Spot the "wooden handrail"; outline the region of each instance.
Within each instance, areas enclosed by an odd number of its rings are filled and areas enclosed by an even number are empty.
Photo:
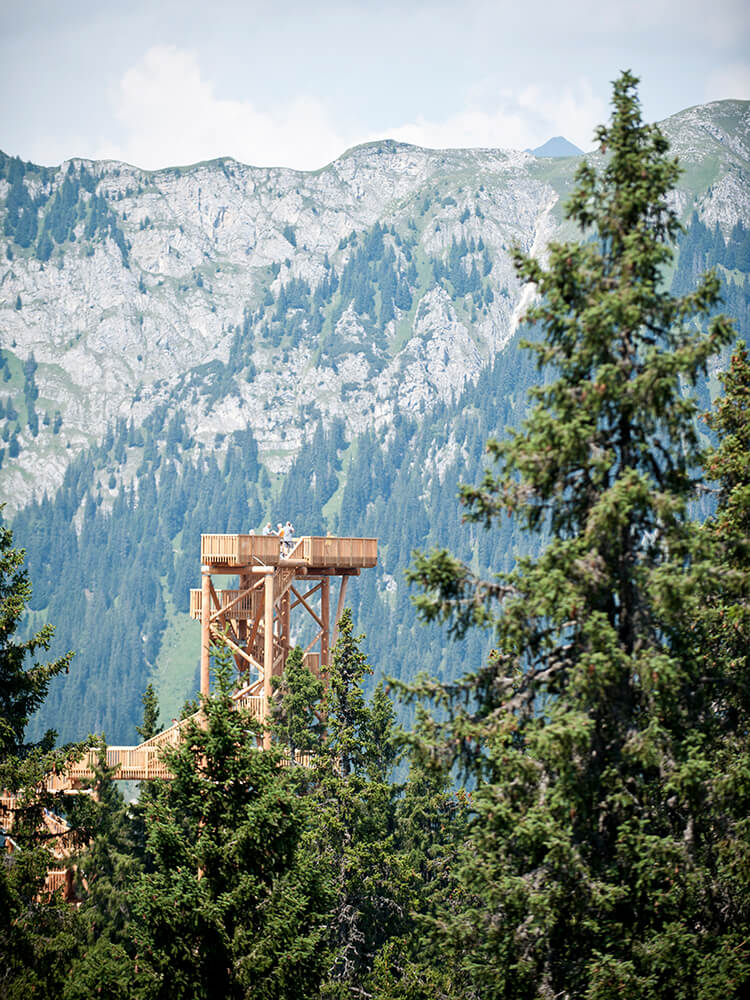
[[[282,554],[280,540],[276,535],[224,534],[202,534],[201,539],[201,558],[203,563],[232,567],[246,566],[251,564],[274,566],[288,560],[322,568],[368,568],[377,565],[377,538],[317,536],[302,536],[292,541],[294,546],[287,555]]]
[[[310,566],[329,568],[367,568],[377,565],[377,538],[359,538],[319,536],[305,536],[303,551],[306,560]]]
[[[280,558],[280,539],[274,535],[226,534],[201,534],[201,559],[203,563],[217,563],[232,566],[250,565],[254,560],[267,565],[277,565]]]

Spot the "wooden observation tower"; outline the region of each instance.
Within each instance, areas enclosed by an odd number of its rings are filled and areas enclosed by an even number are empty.
[[[190,613],[201,622],[201,695],[209,695],[211,645],[224,640],[245,680],[232,697],[235,704],[249,709],[262,724],[268,719],[272,694],[272,678],[282,674],[293,640],[291,625],[293,611],[313,622],[312,637],[304,651],[305,663],[317,675],[328,666],[331,647],[335,642],[349,577],[377,564],[377,539],[302,536],[293,546],[285,546],[278,537],[243,534],[212,534],[201,536],[202,587],[190,592]],[[195,715],[181,720],[137,746],[109,746],[106,750],[106,766],[115,769],[115,779],[139,781],[173,777],[162,757],[165,748],[178,746],[190,721],[202,724],[204,717],[201,709]],[[89,750],[59,773],[48,774],[39,787],[52,792],[84,792],[94,777],[100,751]],[[70,829],[63,818],[45,811],[45,823],[52,836],[58,838],[53,863],[62,864],[68,853],[66,836]],[[0,825],[10,830],[20,802],[0,786]],[[47,879],[47,892],[66,886],[67,897],[72,898],[71,872],[65,867],[50,867]],[[215,589],[213,577],[233,577],[238,581],[235,589]],[[336,612],[331,618],[331,582],[339,578]],[[263,747],[270,748],[271,732],[264,728]]]
[[[267,718],[272,692],[272,678],[282,674],[292,644],[292,614],[312,620],[313,634],[304,651],[305,664],[317,675],[328,666],[331,647],[336,642],[338,622],[343,609],[348,579],[377,564],[377,539],[302,536],[291,544],[272,535],[232,534],[205,534],[201,536],[201,560],[202,588],[190,591],[190,615],[201,622],[201,695],[209,694],[210,647],[221,639],[228,645],[239,671],[248,678],[235,697],[263,723]],[[213,577],[235,577],[238,585],[231,589],[216,589]],[[339,579],[335,616],[331,616],[331,583]],[[263,745],[270,746],[270,733],[266,732]]]
[[[287,552],[277,536],[229,535],[201,535],[202,588],[190,591],[191,616],[201,621],[201,694],[209,694],[210,647],[219,640],[225,640],[245,681],[233,695],[234,703],[249,710],[263,724],[269,716],[273,677],[282,673],[293,641],[291,623],[293,613],[310,616],[314,634],[303,654],[308,667],[318,675],[329,663],[330,650],[336,639],[336,630],[343,607],[349,577],[377,564],[377,539],[361,538],[303,537]],[[165,748],[179,746],[186,726],[193,720],[201,724],[203,714],[200,708],[195,715],[182,719],[137,746],[107,746],[106,765],[115,769],[114,779],[140,781],[172,777],[162,757]],[[94,779],[99,750],[88,750],[61,773],[49,774],[42,784],[49,792],[79,791]],[[17,804],[14,796],[0,789],[0,825],[7,825]],[[236,589],[215,589],[213,577],[237,577]],[[331,581],[339,578],[336,612],[331,619]],[[264,731],[264,747],[270,747],[270,731]]]

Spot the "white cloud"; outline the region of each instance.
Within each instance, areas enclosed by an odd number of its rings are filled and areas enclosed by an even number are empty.
[[[412,122],[394,126],[366,138],[388,138],[430,148],[497,147],[523,148],[528,131],[522,116],[509,109],[499,109],[493,112],[477,109],[467,109],[440,121],[431,121],[421,117]]]
[[[725,66],[711,74],[707,82],[705,97],[706,101],[726,99],[739,99],[746,100],[750,99],[750,64],[735,63]]]
[[[333,128],[324,106],[313,97],[301,96],[279,108],[259,111],[251,102],[217,98],[212,84],[203,78],[195,54],[172,46],[160,46],[149,49],[138,63],[126,71],[115,93],[115,114],[126,136],[121,143],[102,142],[98,155],[120,158],[147,168],[188,163],[229,155],[249,164],[316,168],[338,155],[347,144],[346,139]]]
[[[482,107],[467,108],[441,121],[424,119],[390,128],[384,135],[398,140],[434,148],[455,147],[502,147],[522,149],[539,145],[554,135],[561,135],[585,149],[590,148],[594,127],[607,117],[606,103],[596,96],[587,80],[580,80],[558,92],[537,86],[528,87],[517,93],[504,90],[496,95],[493,102],[483,90]]]
[[[586,150],[592,147],[594,128],[608,119],[609,113],[607,103],[593,91],[592,86],[586,78],[581,77],[574,84],[570,84],[560,91],[552,91],[547,88],[533,87],[526,87],[520,95],[519,102],[528,114],[535,114],[541,125],[547,125],[547,134],[543,134],[541,142],[552,134],[561,135]]]
[[[96,156],[120,159],[148,168],[185,164],[226,155],[253,165],[315,169],[332,160],[353,144],[378,138],[388,138],[434,148],[469,147],[497,147],[524,148],[537,145],[557,133],[588,149],[594,126],[606,117],[606,107],[584,78],[559,91],[535,86],[514,92],[506,90],[492,93],[489,88],[468,98],[467,107],[445,118],[422,117],[410,122],[397,122],[375,134],[346,132],[336,127],[325,104],[314,96],[302,95],[273,108],[259,108],[248,101],[217,97],[213,84],[202,76],[196,54],[171,46],[151,47],[141,59],[124,73],[113,95],[115,116],[121,128],[121,141],[100,141]]]

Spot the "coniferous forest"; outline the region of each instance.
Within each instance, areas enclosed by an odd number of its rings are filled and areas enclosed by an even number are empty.
[[[370,586],[343,616],[329,671],[321,680],[305,669],[301,649],[293,651],[273,694],[272,749],[259,749],[260,724],[233,703],[234,669],[227,649],[213,648],[213,691],[179,743],[163,752],[172,777],[141,784],[137,798],[124,798],[99,741],[57,743],[57,734],[32,722],[55,677],[76,669],[69,654],[48,661],[52,625],[36,626],[34,593],[53,582],[28,571],[10,527],[0,526],[0,787],[15,798],[3,825],[0,877],[0,998],[382,998],[386,1000],[452,1000],[616,997],[718,1000],[747,995],[750,977],[750,359],[742,341],[747,303],[738,285],[729,297],[707,259],[733,269],[748,246],[741,226],[728,242],[696,220],[683,235],[671,195],[680,169],[660,130],[641,121],[636,78],[625,72],[614,84],[611,120],[596,131],[602,164],[581,164],[565,212],[580,238],[550,245],[544,262],[516,250],[516,274],[537,289],[516,354],[536,362],[534,381],[525,362],[480,379],[480,411],[445,410],[440,420],[460,423],[469,452],[484,450],[485,473],[463,486],[449,476],[434,485],[429,532],[414,505],[389,521],[388,573],[408,572],[416,616],[426,624],[398,640],[388,632],[404,609],[392,608],[365,637],[359,624]],[[408,465],[385,467],[376,434],[361,437],[340,505],[355,533],[399,491],[408,496]],[[171,506],[151,523],[135,553],[126,529],[137,508],[126,490],[120,496],[120,545],[130,564],[155,559],[157,535],[198,537],[201,509],[184,525],[185,498],[201,489],[198,468],[177,473],[168,460],[158,487]],[[320,426],[314,456],[302,455],[286,481],[285,509],[313,524],[334,487],[340,428]],[[44,779],[93,746],[102,752],[91,795],[40,791]],[[60,551],[80,544],[70,517],[86,493],[87,471],[74,463],[50,519]],[[243,441],[244,493],[233,489],[232,450],[212,481],[225,481],[226,522],[243,517],[261,472],[251,444]],[[90,630],[118,599],[101,586],[94,605],[65,609],[64,637]],[[65,817],[68,891],[44,892],[56,834],[49,815]],[[130,613],[143,618],[143,647],[156,646],[161,594],[140,594],[134,577]],[[152,688],[121,695],[142,707],[141,738],[153,737],[164,723]],[[162,571],[169,593],[186,590],[196,561],[187,544]],[[106,522],[91,497],[83,512],[92,565]],[[179,416],[164,412],[155,417],[177,455],[184,439]],[[419,428],[403,421],[390,451],[420,451]],[[704,379],[717,356],[726,361],[713,406]],[[139,518],[155,508],[142,500],[155,478],[147,466],[140,482]],[[106,446],[115,450],[137,431],[122,425]],[[65,191],[51,226],[68,226]],[[476,541],[450,550],[435,543],[462,535]],[[18,198],[16,225],[29,229],[29,208]],[[680,240],[680,260],[669,290],[665,278]],[[409,655],[409,666],[396,671],[392,658]],[[374,684],[373,672],[402,678]],[[115,667],[115,647],[101,653]]]

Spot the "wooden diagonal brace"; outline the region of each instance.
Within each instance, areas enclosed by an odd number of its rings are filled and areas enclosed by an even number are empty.
[[[223,641],[235,653],[247,661],[249,665],[253,667],[262,675],[263,669],[261,665],[253,657],[234,642],[224,633],[213,627],[211,629],[212,636],[219,642]]]
[[[320,584],[303,597],[293,586],[291,590],[297,599],[291,607],[293,608],[301,604],[302,604],[317,623],[321,629],[325,628],[323,622],[307,601],[306,598],[316,591],[321,586]]]
[[[238,592],[238,596],[225,606],[212,613],[211,618],[212,622],[226,614],[245,597],[253,591],[263,586],[263,579],[261,578],[248,588]]]
[[[303,595],[300,594],[294,587],[290,588],[297,598],[290,606],[290,611],[292,611],[302,603],[303,599],[308,599],[314,595],[318,591],[322,588],[322,580]]]

